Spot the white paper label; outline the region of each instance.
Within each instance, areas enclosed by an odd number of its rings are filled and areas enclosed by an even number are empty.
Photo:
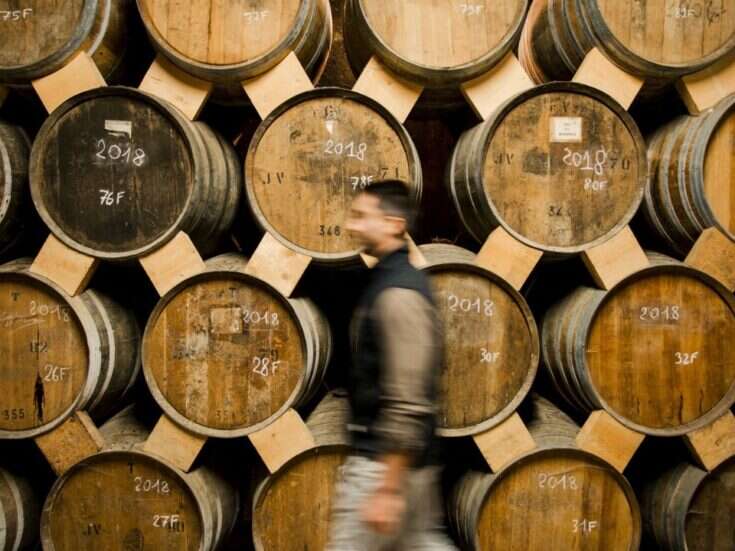
[[[105,120],[105,131],[109,132],[113,134],[123,134],[128,136],[128,138],[132,139],[132,121],[110,120]]]
[[[578,143],[582,141],[582,117],[551,117],[550,122],[551,142],[556,143]]]

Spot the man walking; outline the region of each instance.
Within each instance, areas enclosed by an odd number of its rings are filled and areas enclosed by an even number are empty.
[[[447,550],[455,549],[441,529],[442,510],[438,482],[440,470],[437,464],[437,442],[434,436],[438,379],[441,362],[441,335],[427,277],[409,264],[405,234],[414,214],[407,188],[403,182],[390,180],[373,183],[355,198],[346,228],[362,243],[366,253],[379,259],[358,307],[351,329],[353,359],[348,386],[351,420],[348,426],[353,446],[353,454],[344,465],[333,511],[328,551]]]

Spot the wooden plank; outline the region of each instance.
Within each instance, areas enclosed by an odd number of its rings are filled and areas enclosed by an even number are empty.
[[[158,55],[142,80],[139,89],[163,99],[174,105],[183,112],[185,116],[192,120],[197,117],[213,90],[213,84],[190,75],[184,72],[162,56]]]
[[[311,257],[293,251],[282,244],[270,234],[266,233],[248,262],[245,273],[257,277],[273,286],[286,297],[290,296],[311,261]]]
[[[503,227],[497,227],[489,236],[475,259],[476,264],[500,276],[507,281],[517,290],[521,288],[542,257],[542,251],[527,246],[513,237]]]
[[[54,235],[50,234],[32,264],[30,271],[51,280],[71,296],[75,296],[85,289],[99,264],[98,259],[73,250],[57,239]]]
[[[648,258],[638,242],[628,225],[615,236],[602,244],[585,251],[582,256],[586,265],[598,286],[608,290],[630,274],[649,266]]]
[[[512,97],[516,96],[529,89],[534,87],[534,83],[527,74],[513,53],[509,53],[504,59],[489,72],[473,80],[463,83],[460,88],[463,94],[475,112],[481,119],[486,120],[504,103]]]
[[[686,441],[689,448],[700,464],[706,469],[711,471],[727,459],[735,455],[735,417],[729,409],[724,415],[709,425],[686,435]]]
[[[640,91],[644,83],[643,79],[625,72],[614,64],[596,48],[593,48],[586,56],[573,78],[573,82],[585,84],[603,91],[612,97],[627,110],[630,106]]]
[[[700,236],[686,258],[685,263],[706,273],[719,281],[730,291],[735,291],[735,243],[725,235],[717,228],[707,228]]]
[[[207,437],[194,434],[177,425],[166,416],[162,415],[143,446],[143,451],[162,458],[171,463],[184,472],[188,472],[207,441]]]
[[[269,471],[273,473],[295,456],[314,447],[315,443],[312,435],[309,429],[295,410],[290,409],[267,427],[249,435],[250,439]]]
[[[372,98],[389,110],[398,121],[404,122],[418,100],[424,87],[400,78],[390,71],[373,56],[364,69],[355,84],[353,90]]]
[[[473,436],[474,441],[493,472],[497,472],[512,461],[524,454],[536,448],[536,443],[518,414],[515,413],[499,425],[482,433]]]
[[[45,456],[55,473],[60,476],[76,463],[100,451],[104,446],[104,438],[86,412],[76,412],[61,425],[49,433],[36,437],[35,442]]]
[[[150,254],[139,259],[142,266],[148,275],[159,294],[162,296],[181,281],[204,270],[206,265],[188,235],[180,231],[175,238],[161,248]]]
[[[275,67],[263,74],[242,83],[243,88],[262,119],[264,119],[277,107],[290,98],[298,94],[313,89],[313,85],[295,54],[292,52]]]
[[[622,473],[646,436],[624,426],[605,411],[599,409],[591,414],[578,434],[576,440],[578,447],[603,459],[617,470]]]
[[[721,61],[699,72],[684,76],[676,84],[678,92],[691,114],[696,115],[715,105],[721,100],[731,94],[735,93],[735,57],[729,56]]]
[[[86,52],[81,52],[72,58],[70,62],[56,72],[31,82],[32,85],[48,112],[51,112],[68,99],[85,91],[105,86],[106,83],[97,66]]]

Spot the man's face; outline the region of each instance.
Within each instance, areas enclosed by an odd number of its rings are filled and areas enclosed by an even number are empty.
[[[367,254],[377,255],[389,244],[401,236],[405,230],[405,221],[399,217],[387,215],[380,207],[380,200],[377,196],[366,193],[360,193],[353,201],[346,225],[346,229],[356,238]]]

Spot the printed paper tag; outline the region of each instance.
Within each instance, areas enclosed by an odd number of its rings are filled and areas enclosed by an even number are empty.
[[[113,134],[123,134],[127,135],[132,140],[132,121],[110,120],[105,120],[105,131],[109,132]]]
[[[582,117],[551,117],[550,122],[551,127],[550,131],[552,143],[580,143],[583,137],[582,126]]]

